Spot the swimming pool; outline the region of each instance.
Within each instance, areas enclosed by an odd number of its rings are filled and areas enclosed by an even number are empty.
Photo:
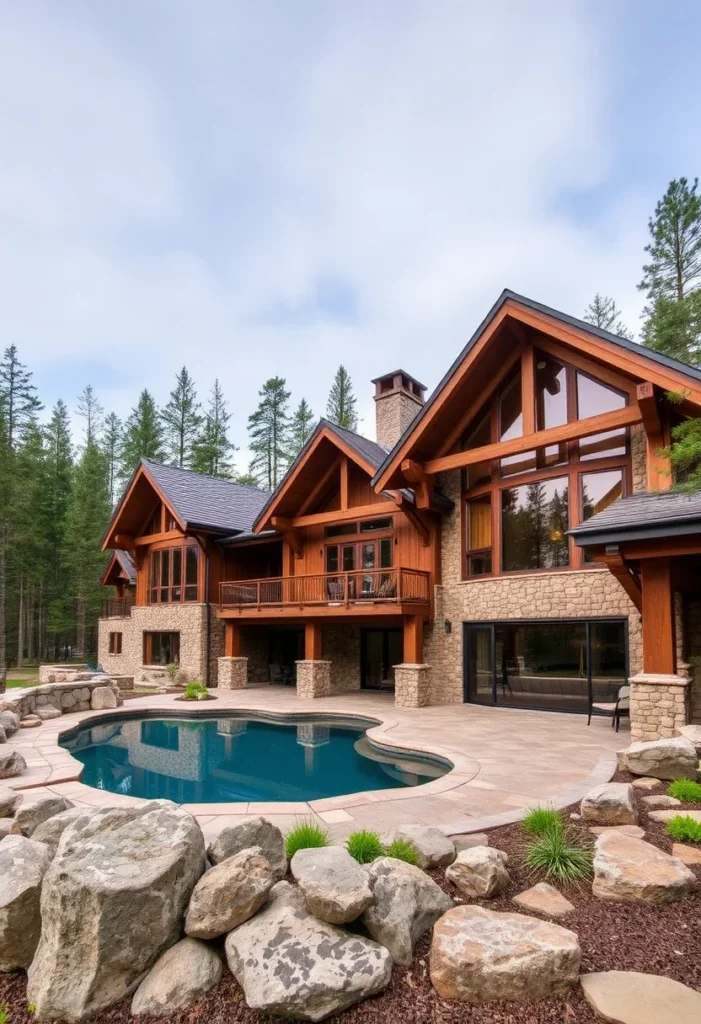
[[[84,724],[63,737],[60,744],[85,766],[80,781],[91,787],[137,797],[170,799],[183,803],[245,802],[256,801],[305,801],[363,791],[417,786],[444,775],[451,767],[447,762],[409,753],[403,754],[371,744],[364,733],[376,722],[330,718],[271,720],[254,717],[228,717],[204,715],[193,718],[140,716],[114,718],[101,724]]]

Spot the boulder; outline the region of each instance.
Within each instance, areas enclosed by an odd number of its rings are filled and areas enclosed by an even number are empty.
[[[111,687],[107,686],[98,686],[93,689],[90,699],[90,704],[91,710],[101,710],[116,709],[118,705],[117,695]]]
[[[243,851],[213,867],[205,873],[194,888],[185,918],[185,933],[189,936],[201,939],[213,939],[227,933],[254,915],[267,900],[274,881],[269,863],[262,855],[259,847]]]
[[[403,839],[411,843],[418,853],[418,859],[417,866],[425,870],[429,868],[446,867],[454,861],[456,856],[456,849],[454,843],[438,828],[430,826],[405,825],[395,831],[393,838]]]
[[[632,780],[631,785],[636,789],[640,789],[645,791],[649,791],[653,789],[659,788],[662,784],[661,780],[647,777],[639,777]]]
[[[651,795],[642,798],[642,802],[646,808],[654,809],[665,808],[672,808],[681,806],[680,800],[668,795]]]
[[[225,828],[209,846],[207,850],[208,860],[215,865],[244,850],[254,847],[259,847],[263,855],[270,864],[275,881],[281,880],[287,874],[287,863],[284,839],[281,830],[261,816],[235,826]]]
[[[583,799],[580,806],[580,812],[583,820],[599,825],[635,825],[637,821],[637,812],[634,799],[634,792],[631,784],[621,783],[607,783],[592,789]]]
[[[692,871],[679,860],[647,842],[610,831],[597,839],[593,864],[594,870],[593,894],[599,898],[624,901],[642,901],[655,904],[664,904],[684,898],[697,888],[697,881]]]
[[[697,757],[701,758],[701,725],[684,725],[679,730],[681,737],[688,740],[695,746]]]
[[[385,857],[373,862],[367,869],[374,902],[363,914],[362,921],[371,936],[389,950],[395,963],[404,966],[411,964],[414,943],[432,927],[442,914],[453,906],[453,901],[430,877],[419,868],[393,858]]]
[[[611,971],[581,975],[580,981],[585,998],[600,1019],[625,1024],[697,1024],[701,1019],[701,993],[667,977],[636,972]]]
[[[470,849],[477,846],[489,846],[489,840],[487,834],[483,833],[473,833],[469,834],[462,834],[449,837],[455,847],[457,853],[465,849]]]
[[[689,867],[701,865],[701,847],[693,847],[685,844],[677,843],[673,843],[672,848],[672,856],[677,858],[682,861],[685,865]]]
[[[32,729],[41,727],[43,723],[41,719],[36,716],[28,716],[20,721],[20,729],[23,730]]]
[[[675,809],[653,810],[648,812],[650,819],[655,821],[666,822],[678,816],[689,817],[696,821],[701,823],[701,811],[690,809],[684,807],[681,811]]]
[[[42,881],[51,861],[49,852],[45,846],[19,835],[9,835],[0,842],[0,971],[9,971],[28,968],[34,957],[41,931],[40,897]]]
[[[471,1003],[484,1003],[496,1000],[534,1001],[565,993],[578,979],[581,954],[577,934],[558,925],[521,914],[495,912],[476,905],[465,905],[452,908],[435,924],[430,957],[430,975],[433,986],[442,998]]]
[[[617,753],[619,767],[636,775],[660,779],[695,778],[699,762],[699,758],[694,745],[689,739],[681,737],[644,742],[637,742]]]
[[[548,917],[562,917],[572,913],[575,909],[574,905],[568,900],[553,886],[545,882],[541,882],[516,896],[512,899],[521,909]]]
[[[162,1016],[188,1009],[220,981],[223,969],[219,956],[202,942],[192,938],[185,938],[166,951],[138,987],[131,1004],[131,1012],[134,1017],[143,1014]]]
[[[7,736],[4,729],[0,725],[0,744],[3,744],[7,742]]]
[[[4,779],[19,776],[26,770],[27,766],[25,759],[18,751],[8,745],[0,751],[0,779]]]
[[[18,831],[15,819],[2,817],[0,820],[0,839],[1,839],[10,834],[18,834]]]
[[[16,713],[8,710],[4,711],[0,711],[0,725],[8,737],[14,734],[19,728],[19,718]]]
[[[645,830],[641,827],[637,825],[621,825],[617,826],[598,826],[590,827],[589,832],[594,835],[598,836],[612,832],[616,832],[634,838],[642,839],[645,835]]]
[[[43,884],[41,902],[43,926],[39,947],[28,973],[27,999],[35,1004],[37,1020],[69,1019],[75,1021],[113,1005],[129,994],[162,953],[179,939],[183,915],[194,887],[204,869],[204,839],[198,823],[189,813],[167,801],[150,801],[144,805],[93,810],[75,819],[65,830]]]
[[[62,797],[53,796],[40,799],[34,803],[20,807],[16,814],[16,820],[20,833],[27,837],[31,837],[39,825],[56,815],[68,810],[73,807],[72,802]]]
[[[326,848],[302,849],[295,853],[290,864],[290,870],[304,896],[308,910],[321,920],[333,924],[349,923],[359,917],[373,902],[373,895],[369,884],[367,871],[342,847],[331,846]]]
[[[481,846],[461,851],[453,862],[446,870],[446,877],[465,895],[470,897],[487,898],[498,895],[510,884],[510,878],[506,866],[509,857],[501,851],[490,847]]]
[[[44,721],[60,718],[62,714],[60,710],[54,707],[46,706],[48,707],[38,708],[36,712],[38,718]]]
[[[12,817],[23,800],[23,795],[8,788],[0,786],[0,817]]]
[[[391,980],[392,961],[389,952],[380,945],[359,935],[351,934],[333,925],[320,921],[308,912],[303,895],[299,889],[283,881],[274,886],[269,903],[260,913],[230,933],[226,940],[226,953],[229,967],[243,989],[247,1005],[252,1009],[305,1021],[318,1021],[348,1008],[383,991]]]
[[[33,841],[44,843],[50,850],[52,857],[55,853],[61,837],[68,826],[79,817],[88,813],[85,808],[71,808],[52,816],[42,822],[37,826],[32,834]]]

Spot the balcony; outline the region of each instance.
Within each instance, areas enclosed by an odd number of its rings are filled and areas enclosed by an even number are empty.
[[[228,618],[233,613],[257,615],[288,616],[299,615],[300,611],[308,610],[324,616],[343,615],[350,613],[366,615],[401,614],[428,614],[431,594],[430,573],[420,570],[401,568],[392,568],[341,573],[304,575],[252,580],[221,582],[219,612]]]
[[[103,600],[101,618],[126,617],[130,616],[135,602],[133,597],[124,597],[122,598],[111,598]]]

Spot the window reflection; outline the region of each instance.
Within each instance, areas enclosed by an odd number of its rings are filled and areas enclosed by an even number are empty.
[[[554,479],[502,490],[502,555],[504,571],[550,568],[569,565],[568,522],[568,480],[566,476]]]
[[[505,387],[499,398],[499,440],[504,441],[523,436],[522,396],[521,391],[521,375],[519,371]],[[536,455],[533,451],[505,457],[500,460],[500,472],[502,476],[514,475],[530,471],[536,468]]]
[[[602,511],[624,494],[624,469],[618,469],[609,471],[581,474],[581,517],[583,522],[596,513]],[[584,562],[594,562],[593,557],[589,551],[584,550]]]
[[[491,415],[489,410],[480,420],[475,428],[468,436],[464,446],[465,450],[469,450],[485,446],[491,443]],[[489,482],[491,477],[491,466],[489,461],[475,464],[467,468],[467,487],[471,488]]]
[[[625,395],[578,371],[576,375],[578,418],[581,419],[624,408],[628,403]],[[627,454],[627,428],[622,428],[583,438],[579,442],[579,459],[586,460]]]

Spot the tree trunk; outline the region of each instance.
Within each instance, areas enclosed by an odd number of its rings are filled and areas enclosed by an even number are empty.
[[[17,655],[16,662],[18,670],[22,667],[24,656],[25,630],[25,609],[24,586],[24,575],[20,571],[19,584],[19,600],[18,623]]]
[[[86,609],[85,602],[80,596],[76,601],[76,648],[80,658],[83,659],[85,655],[86,627]]]
[[[35,587],[33,582],[28,585],[27,616],[27,659],[30,664],[33,663],[36,657],[36,647],[35,643],[36,639],[35,628]]]

